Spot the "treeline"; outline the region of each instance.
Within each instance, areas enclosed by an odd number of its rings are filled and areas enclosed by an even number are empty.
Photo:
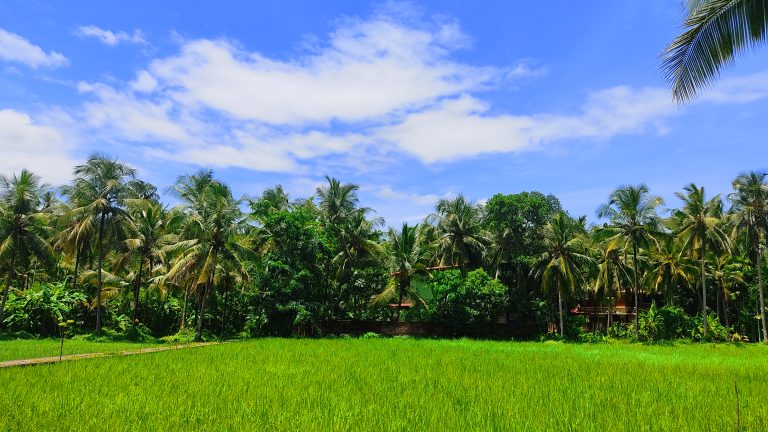
[[[180,204],[172,208],[162,204],[156,187],[136,178],[137,171],[115,159],[97,153],[73,170],[72,183],[54,189],[28,170],[0,179],[0,271],[3,275],[0,325],[4,331],[45,335],[58,334],[60,323],[70,321],[68,332],[89,332],[130,337],[161,336],[194,331],[194,338],[296,334],[331,320],[420,320],[450,324],[458,334],[473,325],[497,321],[554,323],[560,337],[578,337],[587,319],[596,332],[639,339],[671,338],[765,340],[763,277],[768,207],[768,186],[764,173],[738,175],[731,195],[709,197],[694,183],[679,192],[680,206],[669,209],[643,185],[620,187],[596,213],[605,223],[593,227],[563,211],[557,197],[534,192],[493,196],[483,205],[460,196],[438,200],[434,213],[418,224],[386,229],[373,210],[360,205],[356,186],[331,178],[309,198],[291,199],[279,185],[253,197],[235,198],[229,187],[208,170],[181,176],[169,190]],[[634,323],[597,323],[598,315],[577,317],[565,312],[574,306],[587,304],[610,309],[627,292],[635,307],[643,298],[654,306],[636,315]]]

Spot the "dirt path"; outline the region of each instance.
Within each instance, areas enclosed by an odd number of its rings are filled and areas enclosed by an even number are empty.
[[[91,353],[65,355],[60,358],[59,356],[5,361],[0,362],[0,368],[4,368],[45,364],[57,363],[61,361],[66,361],[86,359],[99,358],[118,356],[125,356],[160,352],[179,349],[194,348],[220,344],[225,342],[202,342],[200,343],[193,343],[177,345],[172,345],[153,348],[146,348],[135,350],[111,352]]]

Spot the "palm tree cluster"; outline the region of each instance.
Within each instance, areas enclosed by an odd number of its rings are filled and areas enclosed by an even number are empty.
[[[586,217],[576,218],[563,211],[556,197],[533,192],[494,196],[482,204],[459,195],[438,200],[433,213],[419,223],[387,228],[373,210],[360,205],[358,186],[329,177],[312,198],[292,200],[279,185],[257,196],[236,198],[229,187],[208,170],[181,176],[167,191],[178,204],[172,208],[161,203],[157,188],[138,179],[136,170],[114,158],[96,153],[74,169],[72,183],[54,190],[29,171],[0,179],[0,269],[3,273],[0,312],[0,327],[20,320],[6,320],[12,301],[40,283],[65,282],[66,289],[88,300],[79,306],[78,326],[98,333],[127,321],[134,331],[141,326],[160,336],[188,329],[198,341],[217,328],[220,334],[283,334],[310,329],[327,320],[414,319],[406,304],[431,307],[413,282],[430,278],[431,272],[452,269],[463,278],[479,268],[507,288],[507,322],[541,319],[556,322],[561,336],[568,326],[566,310],[591,300],[595,308],[591,323],[596,329],[598,305],[608,309],[606,326],[610,326],[617,298],[633,298],[627,317],[634,317],[635,338],[643,299],[679,306],[691,314],[700,313],[703,337],[707,337],[711,315],[734,331],[766,340],[762,256],[768,236],[768,184],[765,173],[749,173],[738,176],[727,199],[706,196],[704,188],[691,183],[678,194],[680,206],[670,209],[644,185],[619,187],[596,212],[602,223],[588,225]]]

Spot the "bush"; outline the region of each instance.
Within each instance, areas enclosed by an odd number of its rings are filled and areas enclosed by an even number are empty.
[[[607,335],[610,337],[624,339],[635,337],[634,336],[633,326],[630,326],[625,323],[621,322],[615,322],[607,329]]]
[[[181,330],[173,335],[166,336],[161,338],[162,341],[172,343],[188,343],[193,341],[195,336],[195,332],[193,328],[189,327]]]
[[[264,335],[264,333],[268,320],[267,316],[262,312],[258,313],[251,313],[247,315],[244,325],[243,330],[239,335],[242,338],[256,337]]]
[[[707,317],[707,337],[704,339],[703,332],[703,320],[700,315],[693,319],[695,326],[691,332],[691,336],[694,340],[725,341],[729,340],[731,329],[722,325],[719,321],[714,313],[710,313]]]
[[[642,312],[639,318],[639,332],[640,340],[645,341],[649,341],[670,340],[691,337],[691,332],[694,328],[694,320],[689,316],[679,307],[672,305],[666,305],[661,308],[657,308],[654,301],[648,311]]]
[[[599,332],[584,332],[579,335],[579,341],[586,343],[602,343],[610,341],[610,337],[603,334]]]
[[[58,323],[71,319],[78,320],[84,313],[87,307],[87,301],[83,293],[68,290],[65,283],[42,283],[36,282],[31,288],[21,291],[12,291],[9,295],[6,305],[6,315],[4,322],[11,331],[23,331],[42,336],[58,336],[59,332]]]
[[[429,284],[434,297],[425,313],[425,318],[430,321],[446,323],[453,327],[457,333],[463,333],[469,328],[476,325],[495,322],[507,304],[507,288],[499,282],[493,279],[483,269],[478,269],[467,274],[466,278],[462,279],[461,272],[457,270],[451,270],[435,273]]]

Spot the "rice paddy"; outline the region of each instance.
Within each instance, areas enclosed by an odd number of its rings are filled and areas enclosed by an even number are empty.
[[[768,431],[768,347],[749,345],[698,345],[652,346],[625,344],[578,344],[396,339],[266,339],[128,357],[115,357],[22,368],[0,369],[0,431],[66,430],[109,431],[145,430],[386,431],[437,430],[518,431],[693,430],[733,430]],[[736,385],[739,396],[737,419]]]

